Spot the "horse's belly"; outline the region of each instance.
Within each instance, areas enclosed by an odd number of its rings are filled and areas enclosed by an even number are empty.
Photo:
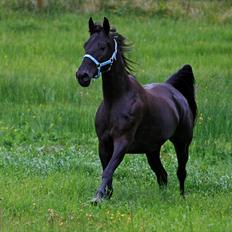
[[[127,153],[131,154],[135,154],[139,153],[137,154],[144,153],[153,152],[159,149],[162,144],[157,143],[157,144],[153,142],[154,143],[147,144],[139,142],[134,141],[136,142],[132,143],[128,149]]]
[[[128,153],[143,153],[155,151],[160,148],[161,145],[171,137],[172,137],[175,132],[176,128],[176,125],[167,126],[165,125],[160,124],[154,125],[148,123],[144,126],[139,127],[135,135],[134,141],[133,141],[128,150]]]
[[[153,135],[149,133],[145,135],[144,133],[140,133],[139,135],[136,135],[134,140],[130,146],[129,145],[128,153],[144,153],[154,151],[162,145],[167,139],[164,138],[160,136]]]

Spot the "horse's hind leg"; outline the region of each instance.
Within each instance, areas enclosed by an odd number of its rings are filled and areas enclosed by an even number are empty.
[[[156,174],[158,185],[159,183],[160,188],[161,188],[167,185],[167,173],[164,168],[161,162],[160,157],[160,148],[154,153],[146,153],[147,159],[149,164],[151,168],[154,172]]]
[[[180,190],[180,194],[184,197],[185,189],[184,190],[184,185],[187,174],[186,170],[186,166],[188,159],[189,154],[188,153],[189,144],[177,142],[173,142],[173,144],[174,144],[177,156],[178,164],[177,174],[179,181]]]

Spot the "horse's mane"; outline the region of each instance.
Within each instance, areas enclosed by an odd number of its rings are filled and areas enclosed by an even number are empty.
[[[112,37],[112,39],[116,39],[118,47],[118,51],[120,52],[125,69],[128,74],[131,74],[133,71],[133,66],[134,62],[128,58],[125,54],[126,53],[130,51],[131,51],[131,44],[130,44],[126,42],[126,38],[123,35],[119,34],[115,28],[112,28],[110,31],[110,37]],[[102,25],[97,23],[95,26],[93,33],[98,33],[102,31],[103,31],[103,29]]]
[[[133,67],[134,62],[129,59],[125,54],[126,53],[130,51],[132,51],[131,50],[132,45],[126,42],[126,38],[117,32],[116,29],[111,29],[110,34],[114,39],[116,39],[118,45],[118,49],[120,53],[126,70],[129,75],[132,71],[133,73]]]

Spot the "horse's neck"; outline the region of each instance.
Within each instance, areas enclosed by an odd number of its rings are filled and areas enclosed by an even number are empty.
[[[112,66],[111,70],[103,74],[102,78],[103,88],[103,92],[104,102],[108,105],[112,105],[112,103],[116,101],[124,95],[129,89],[129,80],[128,75],[120,59],[117,59],[113,65]]]

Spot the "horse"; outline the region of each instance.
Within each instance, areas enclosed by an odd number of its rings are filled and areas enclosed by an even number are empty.
[[[162,164],[160,158],[160,150],[162,145],[168,140],[172,142],[175,148],[178,163],[177,174],[179,185],[180,193],[184,198],[185,194],[184,185],[187,173],[186,169],[189,153],[189,146],[193,137],[193,130],[197,113],[197,105],[195,99],[195,80],[191,66],[187,64],[185,65],[175,73],[164,83],[153,83],[142,86],[131,73],[132,73],[131,63],[125,54],[131,47],[125,42],[126,38],[110,27],[109,20],[104,16],[103,24],[95,23],[91,16],[88,23],[90,37],[84,45],[85,53],[81,64],[79,68],[76,72],[76,77],[79,83],[83,87],[88,87],[92,79],[96,79],[102,76],[102,80],[103,100],[98,109],[95,116],[95,127],[98,140],[99,155],[103,171],[101,183],[97,191],[92,200],[92,203],[97,204],[106,199],[110,199],[113,193],[113,175],[116,169],[122,161],[126,153],[134,154],[145,153],[147,158],[148,163],[156,176],[159,187],[162,188],[167,185],[167,173]]]

